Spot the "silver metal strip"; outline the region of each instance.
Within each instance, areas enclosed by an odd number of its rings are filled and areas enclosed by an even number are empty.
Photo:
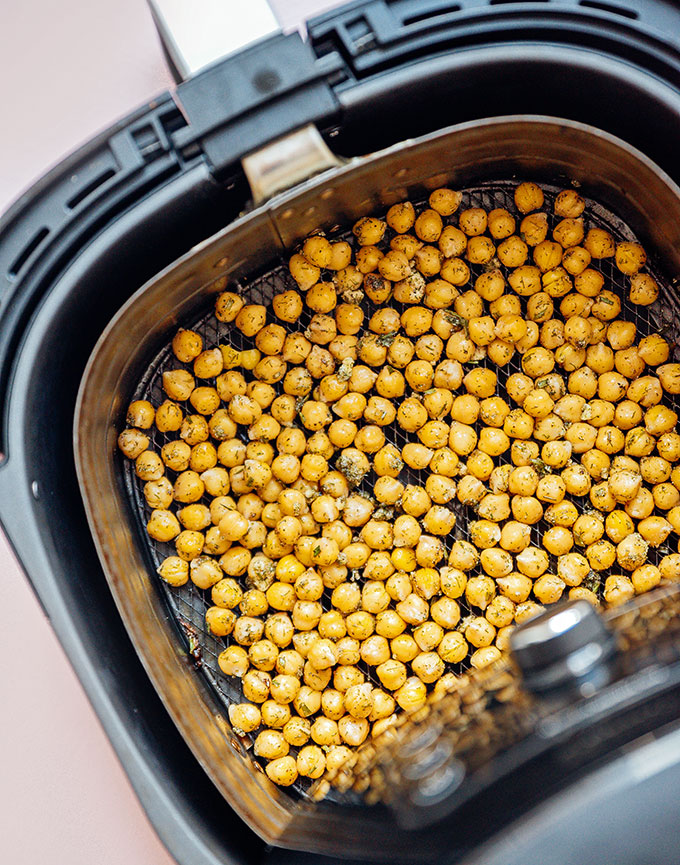
[[[240,3],[235,0],[147,0],[162,41],[173,63],[184,80],[212,63],[280,30],[280,25],[267,0],[246,0]]]

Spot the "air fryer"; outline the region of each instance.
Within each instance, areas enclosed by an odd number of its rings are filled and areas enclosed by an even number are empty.
[[[531,116],[563,119],[565,130],[593,127],[605,140],[620,139],[657,165],[668,189],[680,180],[675,159],[678,143],[680,8],[665,2],[415,3],[358,2],[310,21],[306,42],[296,34],[275,34],[197,73],[91,142],[43,178],[6,215],[0,225],[0,265],[4,286],[0,316],[2,416],[1,517],[5,529],[132,782],[157,831],[179,862],[334,861],[333,857],[377,859],[369,828],[413,843],[383,806],[372,809],[364,848],[360,836],[328,855],[285,851],[285,836],[270,847],[227,805],[172,720],[144,668],[115,605],[87,521],[73,458],[73,426],[77,393],[94,345],[129,297],[198,243],[204,251],[220,243],[208,240],[273,193],[281,203],[318,190],[306,161],[295,178],[300,190],[281,192],[282,179],[267,172],[268,192],[255,185],[274,143],[314,124],[311,172],[334,171],[332,153],[351,160],[422,136],[429,143],[458,123],[474,149],[490,119]],[[421,846],[435,833],[440,861],[601,861],[603,848],[619,861],[673,860],[674,788],[679,781],[673,704],[659,709],[651,693],[644,704],[646,724],[590,750],[592,761],[562,783],[545,783],[546,766],[533,769],[516,788],[495,788],[499,798],[476,799],[419,833]],[[654,239],[673,304],[676,238],[662,199],[651,195],[644,211],[630,214],[638,232]],[[315,225],[309,216],[291,227],[290,245]],[[417,141],[390,152],[394,162],[426,145]],[[294,847],[315,850],[314,820],[310,818],[308,843],[298,838]],[[343,820],[364,820],[364,805],[349,805]],[[618,175],[619,208],[626,199],[625,170]],[[214,269],[213,279],[232,274],[227,260]],[[181,70],[181,52],[170,43],[172,63]],[[543,783],[550,794],[543,803],[533,794]],[[517,154],[501,154],[517,174]],[[364,163],[366,183],[374,183],[370,160]],[[640,841],[640,819],[648,830]],[[74,193],[72,175],[82,184]]]

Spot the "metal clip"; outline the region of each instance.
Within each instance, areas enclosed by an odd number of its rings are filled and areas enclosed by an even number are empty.
[[[243,168],[250,185],[255,205],[261,204],[276,194],[328,169],[340,167],[343,163],[328,147],[314,124],[308,125],[275,141],[244,157],[242,161]]]

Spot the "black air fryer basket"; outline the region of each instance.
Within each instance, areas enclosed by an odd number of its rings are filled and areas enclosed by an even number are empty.
[[[236,279],[264,291],[284,253],[313,228],[350,224],[354,217],[453,178],[501,201],[506,187],[483,184],[519,178],[558,183],[578,179],[655,250],[665,289],[661,318],[644,323],[649,332],[665,323],[677,339],[680,214],[680,5],[662,0],[545,0],[533,3],[510,0],[361,0],[307,22],[307,35],[273,33],[197,72],[163,14],[163,3],[152,4],[173,67],[183,81],[85,146],[38,182],[0,221],[0,519],[158,834],[182,864],[360,860],[500,862],[674,862],[680,768],[678,662],[674,644],[628,640],[597,714],[561,717],[561,729],[542,727],[545,746],[529,745],[503,763],[492,761],[476,788],[423,820],[410,818],[401,802],[366,807],[351,797],[339,804],[282,799],[296,831],[251,830],[245,787],[225,791],[239,801],[238,814],[227,804],[169,703],[126,615],[108,583],[102,537],[91,532],[75,467],[73,433],[79,387],[87,406],[86,367],[94,349],[111,348],[110,378],[95,379],[105,409],[80,417],[79,434],[102,446],[102,481],[127,401],[176,322],[191,322],[219,288]],[[149,606],[175,651],[178,674],[211,704],[210,685],[185,652],[186,638],[157,588]],[[380,764],[406,798],[409,791],[396,755]],[[147,317],[128,319],[141,330],[137,343],[119,327],[131,310]],[[665,596],[650,602],[675,617],[675,601]],[[120,362],[115,353],[125,338],[132,340]],[[120,471],[110,482],[126,494]],[[611,625],[630,631],[632,618]],[[337,197],[320,195],[331,184]]]

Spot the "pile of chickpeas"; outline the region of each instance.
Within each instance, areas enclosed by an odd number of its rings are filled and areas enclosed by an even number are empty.
[[[513,190],[517,218],[505,208],[462,207],[461,192],[436,188],[418,210],[408,201],[391,206],[384,218],[364,217],[353,226],[354,242],[310,235],[289,260],[289,285],[265,305],[247,302],[239,291],[222,291],[214,308],[225,343],[207,348],[198,332],[180,329],[171,343],[176,365],[162,373],[163,402],[133,401],[118,446],[133,461],[150,513],[146,530],[154,541],[175,546],[157,570],[170,587],[192,582],[207,597],[206,627],[226,644],[217,661],[223,674],[240,680],[244,700],[229,707],[230,724],[239,735],[251,734],[269,779],[284,786],[338,769],[359,745],[454,685],[464,669],[484,667],[502,656],[514,627],[561,598],[585,598],[595,605],[617,605],[668,580],[680,580],[680,553],[670,551],[671,533],[680,533],[680,435],[669,395],[680,394],[680,370],[663,335],[638,333],[635,323],[621,319],[622,299],[610,273],[625,282],[628,302],[649,307],[660,292],[640,243],[616,239],[584,213],[585,203],[575,189],[565,189],[548,202],[540,186],[526,181]],[[245,350],[233,348],[234,327]]]

